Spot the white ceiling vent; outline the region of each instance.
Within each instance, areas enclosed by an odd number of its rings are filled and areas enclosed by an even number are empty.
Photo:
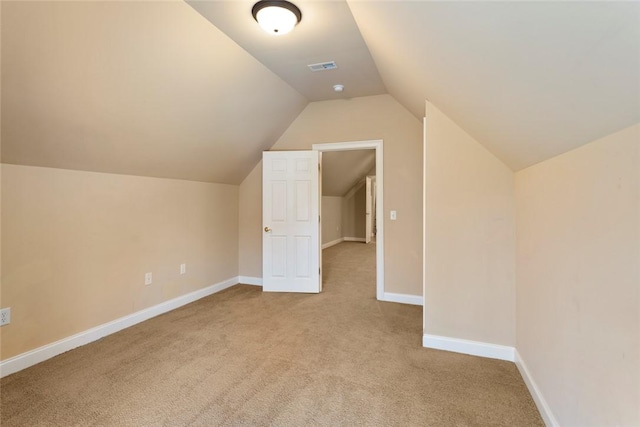
[[[328,62],[313,64],[308,65],[311,71],[315,72],[318,71],[330,70],[337,69],[337,65],[335,61],[331,61],[329,62]]]

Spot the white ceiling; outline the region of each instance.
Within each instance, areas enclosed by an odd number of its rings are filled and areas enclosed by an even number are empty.
[[[301,10],[302,20],[291,33],[279,36],[267,35],[256,23],[250,11],[257,0],[211,1],[197,1],[187,0],[189,4],[244,49],[311,101],[374,95],[387,93],[370,54],[350,11],[346,1],[320,1],[296,0],[296,4]],[[312,72],[307,65],[336,60],[338,68],[334,70]],[[346,87],[344,93],[334,93],[333,84],[342,84]]]
[[[251,16],[252,0],[191,2],[150,0],[145,2],[77,1],[1,2],[2,100],[2,162],[10,163],[238,184],[310,101],[389,93],[420,119],[427,99],[515,170],[539,162],[640,121],[640,2],[548,2],[295,0],[303,14],[302,22],[289,35],[274,37],[262,32]],[[306,64],[336,60],[340,69],[312,74]],[[345,93],[336,95],[330,88],[334,83],[346,84]]]

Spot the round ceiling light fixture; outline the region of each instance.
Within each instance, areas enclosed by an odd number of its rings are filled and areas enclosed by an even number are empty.
[[[265,31],[273,35],[282,35],[289,32],[301,21],[302,15],[300,9],[290,2],[283,0],[261,0],[254,5],[252,9],[252,14],[254,18]]]

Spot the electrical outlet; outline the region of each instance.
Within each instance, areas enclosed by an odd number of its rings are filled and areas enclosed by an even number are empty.
[[[4,308],[0,310],[0,326],[3,326],[9,324],[11,320],[11,309],[10,307],[8,308]]]
[[[181,264],[180,265],[180,274],[182,275],[186,273],[186,265],[187,264],[183,263]]]
[[[390,220],[396,220],[397,218],[397,212],[395,210],[391,210],[390,213]]]
[[[145,285],[149,285],[152,284],[152,274],[153,273],[149,272],[145,274]]]

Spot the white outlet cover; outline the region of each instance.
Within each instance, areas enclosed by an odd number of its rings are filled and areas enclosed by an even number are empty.
[[[150,272],[145,274],[145,285],[149,285],[152,284],[152,273]]]
[[[8,308],[4,308],[0,310],[0,326],[6,325],[10,323],[11,321],[11,309],[10,307]]]
[[[186,264],[184,263],[183,262],[180,266],[180,274],[185,274],[186,272]]]

